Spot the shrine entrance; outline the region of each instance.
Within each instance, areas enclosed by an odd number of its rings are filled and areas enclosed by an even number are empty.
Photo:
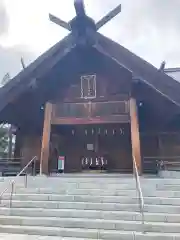
[[[130,128],[129,124],[103,124],[99,125],[86,125],[64,126],[53,126],[52,131],[49,164],[50,172],[58,172],[58,157],[64,158],[65,163],[64,166],[64,172],[70,173],[71,172],[122,172],[131,173],[133,170],[132,158],[131,143]]]

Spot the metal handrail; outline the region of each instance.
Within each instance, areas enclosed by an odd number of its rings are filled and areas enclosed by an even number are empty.
[[[136,183],[136,189],[138,193],[139,206],[141,215],[142,227],[144,233],[144,225],[145,221],[144,214],[144,200],[141,186],[140,181],[140,179],[138,171],[135,157],[133,157],[134,172]]]
[[[12,206],[12,199],[14,192],[14,186],[16,181],[15,179],[23,174],[28,167],[34,162],[35,163],[37,160],[37,156],[33,157],[23,169],[18,173],[14,179],[9,182],[9,186],[4,190],[3,191],[0,195],[0,203],[2,200],[3,195],[9,190],[10,186],[11,187],[10,202],[10,209]],[[27,187],[27,173],[25,176],[25,187]],[[35,169],[34,170],[33,168],[33,172],[35,172]],[[34,169],[35,167],[35,165],[35,164],[34,165]]]

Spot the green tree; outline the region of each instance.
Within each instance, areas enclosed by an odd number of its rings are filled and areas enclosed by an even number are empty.
[[[7,157],[8,153],[8,127],[4,125],[0,125],[0,158],[4,158]]]

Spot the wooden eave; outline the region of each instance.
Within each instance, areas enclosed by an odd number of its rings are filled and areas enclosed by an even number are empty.
[[[117,43],[104,36],[99,33],[96,33],[97,41],[93,47],[102,54],[107,56],[117,63],[131,72],[132,72],[133,77],[138,79],[148,85],[156,91],[180,107],[180,84],[171,77],[166,74],[136,55]],[[46,52],[42,55],[14,78],[2,88],[0,90],[0,112],[4,109],[8,103],[13,102],[18,96],[26,91],[30,86],[31,81],[34,79],[38,80],[43,79],[43,75],[44,76],[77,45],[71,33],[69,35],[59,42]]]
[[[117,43],[106,37],[98,33],[97,32],[98,44],[96,45],[96,49],[107,56],[108,56],[117,63],[132,72],[133,78],[138,79],[148,85],[160,94],[167,98],[172,102],[179,106],[180,106],[180,84],[171,77],[159,70],[149,63],[136,55]]]
[[[164,71],[165,73],[169,73],[180,72],[180,68],[178,67],[176,68],[165,68]]]
[[[31,82],[34,80],[38,81],[40,79],[47,73],[64,57],[75,47],[75,42],[74,44],[73,38],[71,34],[70,34],[62,40],[60,41],[47,51],[38,58],[26,68],[23,70],[16,76],[4,86],[0,89],[0,111],[2,111],[5,106],[27,90],[31,85]]]

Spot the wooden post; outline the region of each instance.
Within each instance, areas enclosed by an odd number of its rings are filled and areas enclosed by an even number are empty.
[[[141,157],[140,140],[139,128],[138,113],[137,109],[136,100],[133,98],[131,98],[130,101],[130,110],[131,128],[131,136],[132,150],[132,154],[135,159],[138,171],[141,176],[142,173],[142,166]]]
[[[50,143],[51,127],[52,111],[52,104],[48,102],[45,107],[44,120],[43,132],[42,139],[41,155],[40,162],[40,174],[44,174],[48,175],[49,171],[48,163],[49,159]]]

